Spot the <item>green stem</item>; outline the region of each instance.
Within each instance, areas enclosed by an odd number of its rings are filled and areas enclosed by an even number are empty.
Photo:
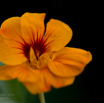
[[[40,92],[39,97],[41,103],[45,103],[44,93],[41,93]]]

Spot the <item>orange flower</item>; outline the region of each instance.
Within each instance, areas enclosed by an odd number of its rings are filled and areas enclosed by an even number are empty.
[[[0,31],[0,61],[7,65],[5,65],[0,67],[0,80],[8,80],[16,78],[25,85],[26,88],[33,94],[39,93],[42,92],[46,92],[50,90],[52,86],[56,88],[63,87],[69,85],[70,85],[74,82],[75,76],[79,75],[84,69],[85,66],[91,61],[92,57],[91,53],[85,50],[68,47],[64,47],[71,39],[72,35],[72,31],[70,27],[66,24],[58,20],[52,19],[47,23],[46,28],[46,32],[45,29],[44,23],[45,13],[26,13],[19,17],[12,17],[4,21],[1,26]]]

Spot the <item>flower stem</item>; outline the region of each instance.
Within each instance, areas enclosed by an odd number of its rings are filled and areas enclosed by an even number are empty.
[[[44,93],[39,93],[39,98],[41,103],[45,103]]]

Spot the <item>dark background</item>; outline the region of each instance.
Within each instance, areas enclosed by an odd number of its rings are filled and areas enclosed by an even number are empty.
[[[66,46],[72,47],[81,48],[91,52],[93,57],[93,59],[86,67],[83,73],[76,77],[74,84],[73,85],[58,89],[51,88],[53,89],[50,92],[46,93],[45,94],[46,103],[93,103],[97,102],[100,103],[104,103],[104,101],[103,97],[101,93],[103,89],[101,88],[103,87],[101,83],[102,82],[99,78],[100,74],[99,74],[98,69],[94,64],[93,66],[95,57],[93,56],[94,54],[93,47],[94,49],[94,36],[96,36],[93,32],[94,18],[93,20],[96,10],[95,12],[95,8],[93,6],[93,2],[92,4],[89,2],[75,2],[64,0],[60,0],[40,1],[36,1],[34,0],[34,2],[29,1],[27,2],[18,1],[10,2],[11,1],[5,2],[1,2],[0,20],[0,24],[5,20],[8,18],[15,16],[20,16],[26,12],[37,13],[46,13],[46,16],[45,23],[47,22],[52,18],[60,20],[64,22],[69,25],[72,29],[73,31],[73,35],[72,39],[68,45]],[[23,92],[27,94],[26,97],[28,97],[27,99],[28,103],[31,101],[31,103],[35,103],[35,99],[39,102],[37,94],[36,96],[34,96],[29,93],[25,89],[21,83],[19,83],[19,86],[23,88]],[[17,83],[18,84],[16,80],[12,81],[10,81],[12,84],[12,86]],[[17,87],[18,89],[19,91],[19,87]],[[6,6],[5,4],[6,2]]]

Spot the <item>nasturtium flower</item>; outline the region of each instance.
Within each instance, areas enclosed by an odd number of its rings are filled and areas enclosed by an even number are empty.
[[[79,75],[84,69],[87,64],[92,60],[92,56],[90,52],[88,51],[77,48],[70,47],[66,47],[64,46],[68,44],[72,37],[72,31],[70,27],[68,25],[61,21],[54,19],[50,19],[46,26],[46,30],[45,31],[44,19],[46,14],[44,13],[25,13],[20,17],[12,17],[4,21],[1,26],[0,31],[0,61],[4,63],[5,65],[0,67],[0,80],[9,80],[17,78],[18,81],[22,82],[27,89],[33,94],[35,94],[43,92],[48,92],[51,88],[52,85],[54,88],[58,88],[70,85],[74,82],[75,76]]]

